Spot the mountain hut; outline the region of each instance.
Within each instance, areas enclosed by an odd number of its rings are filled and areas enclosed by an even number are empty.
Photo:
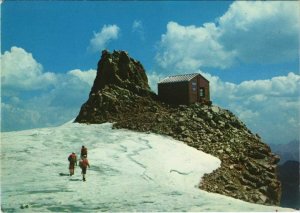
[[[210,98],[210,94],[209,81],[200,74],[198,73],[192,73],[194,74],[189,74],[170,76],[165,78],[158,83],[158,95],[160,100],[164,102],[169,104],[180,105],[187,105],[192,104],[198,102],[204,104],[211,104]]]

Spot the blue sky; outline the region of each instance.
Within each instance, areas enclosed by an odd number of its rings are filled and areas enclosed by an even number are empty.
[[[7,1],[1,4],[1,64],[1,84],[2,94],[1,131],[8,131],[58,125],[74,118],[80,109],[81,104],[85,102],[94,79],[96,66],[102,49],[117,50],[126,50],[134,58],[142,62],[147,72],[151,88],[156,91],[156,82],[167,75],[192,72],[200,72],[210,80],[213,103],[232,111],[240,117],[253,132],[258,132],[267,143],[285,143],[299,138],[299,93],[300,89],[299,62],[299,5],[295,2],[276,2],[186,1],[149,1],[145,2],[131,1],[42,1],[36,2]]]
[[[156,51],[155,45],[160,39],[161,34],[165,32],[167,23],[171,20],[184,24],[200,24],[209,21],[213,21],[218,15],[225,11],[230,3],[228,2],[202,4],[201,2],[151,2],[117,2],[113,1],[69,2],[40,2],[6,2],[2,7],[2,34],[4,41],[2,47],[2,52],[11,48],[11,46],[20,46],[32,53],[40,53],[35,55],[35,59],[42,64],[46,70],[50,70],[54,72],[64,72],[79,67],[83,69],[94,68],[100,55],[86,51],[94,31],[98,33],[104,25],[116,25],[121,29],[119,38],[105,47],[111,49],[126,49],[132,56],[141,59],[146,68],[151,68],[154,55]],[[133,32],[132,26],[135,21],[142,23],[144,38],[143,40],[139,32]],[[182,13],[187,14],[191,13],[196,15],[183,15]],[[52,63],[55,58],[56,63]]]

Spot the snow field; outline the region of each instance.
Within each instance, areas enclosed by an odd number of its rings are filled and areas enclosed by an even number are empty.
[[[220,166],[220,160],[212,156],[197,150],[171,138],[153,134],[138,133],[126,130],[115,130],[111,129],[112,124],[90,125],[69,123],[59,127],[29,130],[24,131],[1,133],[1,209],[5,212],[75,212],[124,211],[257,211],[288,211],[292,210],[277,207],[252,204],[224,196],[203,191],[197,188],[202,176],[212,171]],[[74,176],[60,176],[59,173],[68,174],[68,165],[67,156],[74,151],[79,158],[81,145],[88,147],[88,156],[91,166],[86,175],[87,181],[83,183],[80,168],[76,167]],[[29,208],[21,209],[21,204],[29,204]]]

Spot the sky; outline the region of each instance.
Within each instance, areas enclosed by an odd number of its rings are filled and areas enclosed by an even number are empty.
[[[6,212],[124,212],[244,212],[290,212],[294,209],[250,203],[215,193],[209,193],[198,188],[199,183],[205,173],[209,173],[218,168],[221,163],[219,159],[189,146],[172,138],[155,134],[138,133],[133,131],[112,129],[112,123],[88,125],[71,122],[58,127],[34,129],[16,132],[8,132],[2,133],[1,149],[6,154],[0,156],[2,164],[1,183],[1,211]],[[68,156],[72,151],[79,155],[82,142],[88,149],[88,159],[91,167],[87,169],[86,182],[82,182],[81,170],[76,166],[74,176],[68,176]],[[45,157],[45,153],[51,150],[53,157]],[[19,207],[27,205],[28,208],[23,209]]]
[[[299,4],[295,1],[235,1],[115,1],[5,1],[1,5],[1,131],[10,131],[58,125],[76,117],[82,105],[87,99],[96,74],[97,63],[103,49],[114,50],[124,50],[143,64],[148,76],[149,83],[153,91],[157,92],[157,82],[164,77],[171,75],[197,72],[203,74],[210,82],[212,103],[235,113],[254,133],[258,133],[266,143],[287,143],[292,140],[299,139],[300,119],[299,115],[300,103],[299,96],[300,86],[299,63]]]

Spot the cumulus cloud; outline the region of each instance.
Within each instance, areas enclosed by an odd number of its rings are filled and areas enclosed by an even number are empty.
[[[48,73],[47,76],[43,70],[42,65],[37,62],[30,53],[21,48],[14,47],[11,51],[5,53],[1,56],[2,68],[2,82],[1,87],[2,91],[1,108],[1,131],[8,131],[58,125],[70,120],[76,116],[79,111],[82,104],[87,100],[90,89],[96,75],[96,70],[90,70],[84,71],[76,69],[63,74]],[[48,74],[52,78],[47,78]],[[51,84],[51,88],[46,86]],[[24,93],[24,89],[28,90]]]
[[[149,87],[150,85],[151,90],[157,93],[157,84],[160,80],[164,78],[165,76],[160,73],[158,73],[154,71],[149,71],[151,72],[147,73],[148,81]]]
[[[93,84],[93,82],[96,76],[96,73],[97,71],[93,69],[91,69],[87,71],[82,71],[79,69],[74,69],[76,70],[72,70],[67,73],[74,76],[75,76],[81,80],[81,81],[85,82],[90,86],[94,85]]]
[[[143,25],[142,21],[138,20],[134,20],[133,24],[132,25],[132,32],[137,33],[139,36],[141,40],[145,40],[144,26]]]
[[[12,103],[8,103],[2,102],[1,105],[1,131],[7,131],[24,129],[28,129],[33,128],[38,126],[38,121],[41,117],[40,113],[34,110],[30,109],[24,109],[24,107],[20,107]]]
[[[299,137],[299,131],[300,127],[299,118],[299,112],[300,102],[299,98],[300,84],[300,76],[292,72],[285,76],[277,76],[267,80],[245,81],[239,84],[235,84],[227,82],[223,82],[219,77],[202,72],[202,74],[210,80],[211,92],[213,102],[216,104],[229,109],[236,114],[255,132],[259,133],[269,143],[282,143],[287,142]]]
[[[237,1],[232,3],[228,11],[214,23],[206,23],[201,26],[184,26],[172,21],[167,24],[167,31],[161,37],[156,58],[157,61],[162,68],[174,68],[179,71],[188,69],[193,70],[203,67],[208,67],[227,68],[240,61],[248,63],[273,63],[290,61],[297,59],[299,43],[299,4],[296,2],[275,2],[271,1],[257,2]]]
[[[205,66],[210,66],[224,68],[228,66],[232,63],[232,56],[234,52],[230,54],[224,51],[222,45],[216,40],[219,36],[218,30],[214,24],[207,24],[203,27],[189,26],[182,26],[175,22],[169,22],[167,25],[167,30],[166,34],[162,35],[160,45],[159,47],[161,51],[160,50],[156,56],[156,59],[163,68],[167,68],[171,66],[180,71],[183,70],[190,69],[194,70],[200,67]]]
[[[27,52],[23,49],[18,47],[12,47],[10,51],[5,51],[3,55],[1,55],[1,70],[2,68],[1,81],[2,87],[13,89],[32,90],[42,89],[55,84],[56,80],[55,74],[50,72],[43,72],[43,68],[41,64],[40,64],[33,58],[32,54]]]
[[[90,50],[94,52],[99,51],[106,48],[110,41],[118,39],[120,31],[120,28],[116,25],[104,25],[101,30],[102,31],[95,33],[94,31],[94,36],[90,41],[90,47],[89,45]]]
[[[1,108],[2,112],[1,127],[2,131],[8,131],[50,126],[55,126],[63,123],[75,118],[79,111],[82,104],[87,100],[93,80],[89,81],[88,78],[79,78],[78,76],[68,73],[64,74],[57,74],[56,78],[58,82],[55,86],[49,90],[41,90],[33,94],[28,97],[28,94],[24,96],[20,93],[17,94],[8,98],[2,99]],[[4,88],[1,92],[5,94],[7,90]],[[80,71],[82,74],[84,77],[84,71]]]
[[[268,2],[256,1],[237,1],[232,4],[229,9],[219,20],[220,37],[219,42],[224,46],[226,50],[236,50],[238,59],[248,62],[267,62],[271,63],[288,61],[297,57],[299,44],[299,26],[300,22],[299,18],[299,4],[296,2],[272,1]]]

